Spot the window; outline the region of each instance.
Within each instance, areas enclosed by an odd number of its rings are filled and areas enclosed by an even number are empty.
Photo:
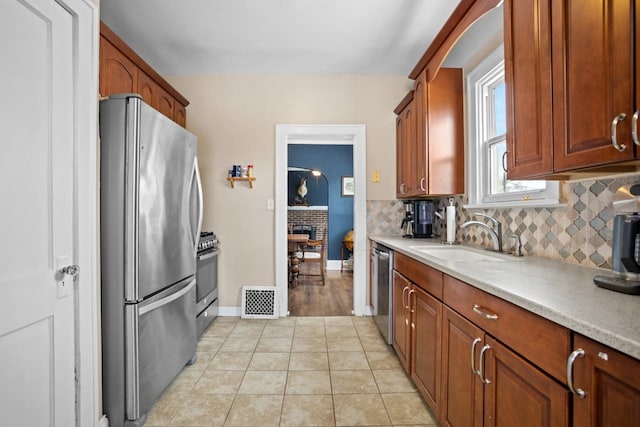
[[[506,136],[506,87],[504,77],[503,47],[501,45],[467,75],[468,138],[467,138],[469,207],[526,206],[558,206],[558,183],[551,181],[535,181],[529,180],[515,181],[507,179],[505,170]]]

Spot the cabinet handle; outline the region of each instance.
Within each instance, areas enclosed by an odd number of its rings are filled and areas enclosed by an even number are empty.
[[[473,311],[478,314],[487,319],[492,320],[498,320],[499,316],[496,314],[488,312],[482,307],[474,303],[473,307]]]
[[[614,118],[611,125],[611,139],[613,147],[620,152],[624,151],[626,148],[626,144],[617,144],[617,126],[619,121],[626,119],[626,113],[621,113]]]
[[[481,349],[479,358],[479,362],[480,368],[479,366],[478,374],[482,383],[485,384],[489,384],[491,381],[484,377],[484,355],[487,350],[491,349],[491,347],[487,344]]]
[[[474,375],[480,375],[480,373],[475,367],[475,348],[478,343],[481,342],[481,339],[482,338],[478,337],[473,340],[471,347],[471,370]]]
[[[407,308],[409,308],[411,313],[414,313],[415,311],[415,305],[412,309],[411,306],[411,294],[415,293],[415,290],[413,289],[411,289],[408,294],[408,300],[407,298],[408,304]]]
[[[408,286],[406,286],[403,288],[402,295],[402,304],[405,309],[408,309],[409,307],[409,305],[407,304],[405,304],[405,292],[409,289]]]
[[[631,123],[632,131],[632,137],[633,141],[636,145],[640,145],[640,141],[638,137],[637,124],[640,113],[640,110],[636,110],[632,117],[632,125]]]
[[[575,388],[573,382],[573,367],[575,360],[579,357],[585,357],[585,352],[581,347],[571,353],[567,361],[567,384],[571,392],[575,395],[582,399],[586,397],[586,392],[579,388]]]
[[[426,190],[425,185],[424,187],[425,177],[422,177],[420,181],[420,188],[422,192],[425,192]]]
[[[505,151],[502,156],[501,163],[502,163],[502,167],[505,173],[508,172],[507,169],[506,161],[507,155],[507,151]]]

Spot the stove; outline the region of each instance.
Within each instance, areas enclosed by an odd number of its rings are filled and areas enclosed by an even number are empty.
[[[219,242],[215,233],[206,231],[201,233],[196,256],[197,263],[196,280],[196,320],[198,337],[207,328],[218,314],[219,307],[218,300],[218,268]]]
[[[198,244],[197,251],[199,253],[203,252],[209,249],[217,249],[219,243],[216,235],[212,232],[207,231],[203,231],[200,235],[200,239]]]

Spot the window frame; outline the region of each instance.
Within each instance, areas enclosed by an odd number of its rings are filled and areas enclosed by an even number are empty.
[[[553,207],[560,206],[559,195],[559,183],[555,181],[547,181],[544,189],[521,191],[498,194],[491,194],[490,188],[489,155],[487,144],[494,144],[504,139],[506,145],[506,135],[494,135],[496,129],[492,129],[494,120],[483,120],[486,114],[490,114],[493,119],[495,114],[485,100],[485,95],[486,88],[497,86],[497,82],[504,81],[504,49],[502,44],[493,51],[473,69],[467,73],[465,78],[466,88],[467,137],[466,141],[467,157],[467,181],[468,203],[465,208],[536,207]],[[492,134],[490,138],[485,137]]]

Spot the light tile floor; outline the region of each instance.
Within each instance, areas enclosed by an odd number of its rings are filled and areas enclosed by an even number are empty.
[[[145,426],[169,427],[238,426],[437,426],[436,421],[410,380],[405,374],[392,348],[386,345],[371,317],[291,317],[272,320],[254,320],[218,317],[204,333],[198,344],[196,364],[184,368],[150,412]]]

